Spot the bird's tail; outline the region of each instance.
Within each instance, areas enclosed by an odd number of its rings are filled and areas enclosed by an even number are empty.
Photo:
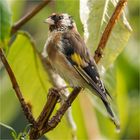
[[[114,112],[113,112],[109,102],[107,102],[103,100],[102,100],[104,104],[109,115],[109,117],[111,120],[111,122],[112,120],[116,127],[116,131],[117,129],[119,132],[120,128],[120,124],[118,120],[115,116]]]

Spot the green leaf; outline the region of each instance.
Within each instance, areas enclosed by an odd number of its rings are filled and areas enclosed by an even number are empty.
[[[115,0],[88,0],[88,2],[83,4],[81,3],[82,8],[81,10],[81,19],[84,25],[85,31],[85,36],[88,36],[86,43],[87,45],[90,49],[93,55],[97,47],[101,38],[103,32],[111,16],[115,9],[116,4],[117,4]],[[124,49],[129,38],[132,30],[126,18],[124,12],[123,14],[119,20],[114,27],[104,51],[104,56],[101,60],[99,64],[105,68],[107,68],[114,62],[117,57],[122,51]],[[83,11],[87,10],[86,11],[88,12],[82,12]]]
[[[10,6],[12,13],[12,22],[14,23],[18,21],[23,15],[23,12],[26,5],[26,1],[24,0],[19,0],[21,1],[17,0],[14,0],[10,1],[12,0],[7,0],[9,5],[10,5]]]
[[[1,126],[6,128],[10,130],[11,132],[11,136],[12,134],[13,138],[16,138],[17,137],[17,133],[16,132],[12,127],[5,124],[1,122],[0,123]]]
[[[21,90],[26,102],[31,106],[32,112],[35,118],[37,117],[42,110],[43,107],[47,99],[47,94],[48,90],[50,87],[51,85],[48,76],[44,70],[43,65],[42,67],[41,61],[38,54],[35,49],[33,40],[31,40],[31,38],[28,34],[24,33],[18,33],[15,40],[11,46],[8,55],[8,60],[14,73],[19,84]]]
[[[13,95],[15,95],[15,93],[11,87],[11,82],[7,73],[6,70],[5,71],[2,67],[0,70],[0,79],[1,77],[0,82],[0,115],[1,113],[0,121],[4,123],[9,124],[15,117],[19,112],[19,111],[20,106],[18,101],[17,98]],[[5,110],[5,108],[6,104],[7,106]],[[14,105],[13,103],[14,101]]]
[[[11,24],[11,12],[8,5],[6,0],[0,0],[0,45],[1,43],[1,42],[5,42],[6,40],[9,36]]]

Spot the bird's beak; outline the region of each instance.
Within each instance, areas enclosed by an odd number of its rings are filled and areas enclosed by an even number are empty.
[[[44,22],[44,23],[48,23],[50,25],[54,25],[54,20],[51,19],[51,17],[48,17]]]

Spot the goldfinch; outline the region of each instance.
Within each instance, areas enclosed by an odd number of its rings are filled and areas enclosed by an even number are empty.
[[[52,15],[48,17],[45,21],[49,26],[49,32],[47,41],[45,45],[43,54],[47,55],[52,66],[61,77],[68,83],[74,87],[77,87],[86,88],[99,97],[102,101],[106,108],[111,120],[117,125],[115,121],[115,116],[110,106],[110,104],[108,100],[108,96],[110,96],[104,86],[102,81],[101,80],[95,63],[93,58],[90,54],[88,50],[84,41],[78,32],[74,21],[71,16],[65,13],[59,14],[53,13]]]

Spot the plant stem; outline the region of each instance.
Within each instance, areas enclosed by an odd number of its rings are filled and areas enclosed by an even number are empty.
[[[48,121],[50,117],[50,116],[52,113],[57,102],[60,97],[59,92],[57,91],[58,90],[53,88],[49,90],[47,102],[44,107],[42,111],[37,120],[37,123],[39,127],[38,129],[40,130],[44,127],[45,123],[46,125]]]
[[[5,68],[9,75],[13,88],[14,89],[19,100],[21,104],[21,106],[23,110],[26,117],[31,124],[36,125],[36,123],[32,115],[30,107],[27,105],[23,97],[20,89],[14,74],[5,56],[3,52],[2,48],[0,48],[0,57],[2,62],[5,67]]]
[[[61,120],[61,119],[67,110],[71,105],[72,103],[78,95],[82,89],[83,88],[78,87],[76,88],[74,88],[74,89],[67,99],[62,105],[58,111],[56,112],[55,116],[53,116],[51,120],[46,124],[46,128],[45,126],[44,129],[42,131],[42,135],[47,132],[51,130],[56,127]]]
[[[54,106],[55,108],[57,102],[60,97],[59,92],[58,93],[57,89],[53,89],[53,88],[49,90],[48,97],[46,104],[45,104],[43,109],[38,118],[36,122],[37,123],[37,127],[36,128],[32,128],[29,135],[31,140],[34,139],[36,139],[40,137],[41,136],[41,132],[40,132],[48,122],[49,119],[51,114],[52,114],[52,113],[54,109]]]
[[[52,0],[45,0],[43,1],[39,4],[31,11],[28,13],[13,25],[11,31],[11,35],[15,33],[27,22],[32,18],[43,8]]]
[[[103,51],[105,48],[107,42],[109,38],[111,32],[114,26],[117,22],[123,10],[125,5],[126,5],[127,1],[128,0],[120,0],[117,5],[107,25],[102,35],[101,39],[95,52],[94,58],[97,64],[102,57]]]

